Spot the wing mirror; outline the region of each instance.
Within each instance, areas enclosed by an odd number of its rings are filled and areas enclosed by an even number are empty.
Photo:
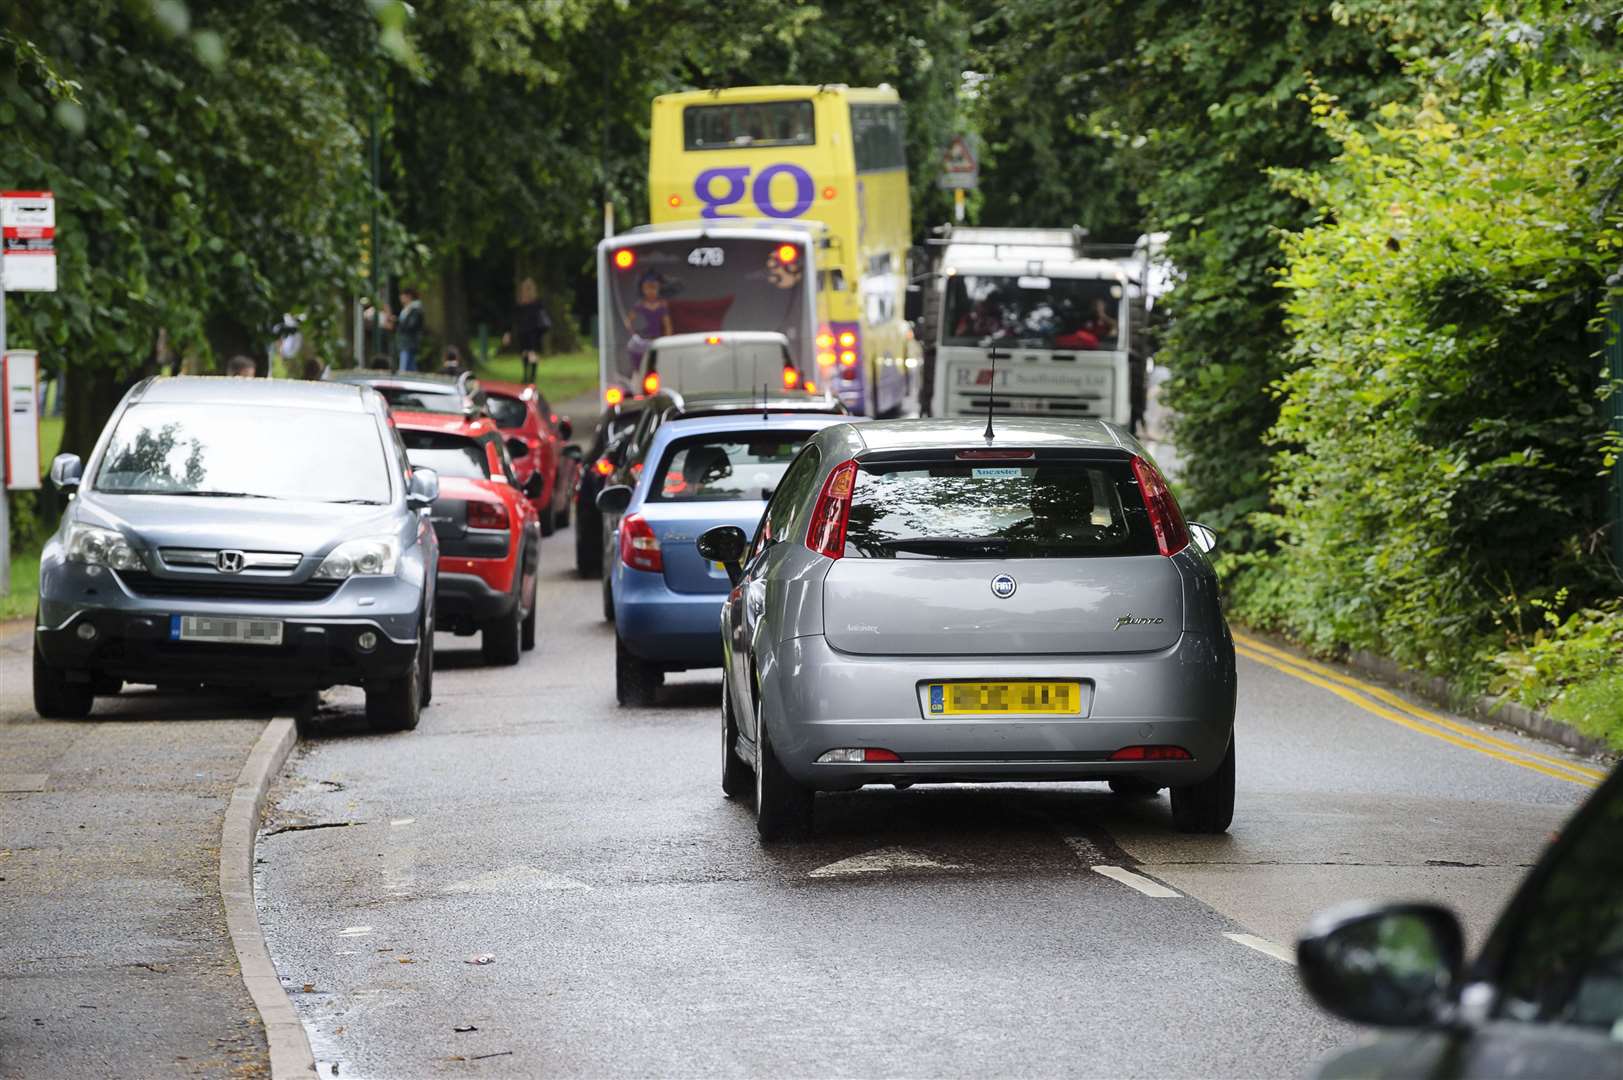
[[[556,429],[561,439],[567,441],[573,438],[574,432],[572,421],[566,417],[561,417],[556,424]]]
[[[1330,1013],[1358,1023],[1389,1027],[1418,1027],[1444,1020],[1458,986],[1464,959],[1463,934],[1455,915],[1443,907],[1417,903],[1374,905],[1357,903],[1334,908],[1315,917],[1297,943],[1300,978],[1313,998]]]
[[[1209,527],[1196,522],[1189,522],[1187,527],[1193,542],[1202,553],[1209,553],[1217,547],[1217,534]]]
[[[532,500],[540,498],[544,490],[544,482],[539,470],[531,473],[523,485],[522,491],[525,496]]]
[[[81,458],[77,455],[69,453],[57,454],[53,460],[49,475],[53,484],[61,491],[70,492],[78,489],[82,477],[83,465]]]
[[[742,562],[748,546],[748,539],[742,529],[736,526],[725,525],[713,527],[701,534],[695,544],[700,556],[710,561],[721,563],[725,568],[731,583],[736,586],[742,577]]]
[[[530,447],[524,439],[517,437],[510,437],[504,441],[509,454],[515,461],[527,457],[530,452]]]
[[[614,485],[601,490],[596,498],[596,506],[602,514],[614,516],[622,515],[628,508],[633,495],[633,489],[625,485]]]
[[[418,467],[413,469],[407,496],[408,508],[420,510],[430,506],[438,499],[440,488],[439,478],[436,470],[426,467]]]

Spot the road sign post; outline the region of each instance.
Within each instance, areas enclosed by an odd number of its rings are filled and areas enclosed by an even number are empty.
[[[3,425],[4,482],[0,484],[0,597],[10,594],[9,489],[38,490],[40,469],[38,437],[37,354],[30,352],[7,353],[5,299],[7,291],[57,291],[57,266],[54,248],[55,220],[54,194],[49,191],[0,191],[0,385],[0,408],[4,408]],[[32,435],[32,451],[27,450],[30,431]]]
[[[973,137],[965,134],[953,136],[943,154],[938,187],[954,191],[954,215],[956,223],[963,223],[966,215],[966,191],[978,189],[978,152]]]

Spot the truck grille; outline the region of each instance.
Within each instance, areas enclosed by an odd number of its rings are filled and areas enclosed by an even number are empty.
[[[334,594],[341,583],[337,581],[317,580],[295,583],[278,580],[260,580],[237,578],[180,579],[159,577],[145,572],[119,571],[119,577],[132,592],[143,597],[212,600],[255,600],[320,601]]]

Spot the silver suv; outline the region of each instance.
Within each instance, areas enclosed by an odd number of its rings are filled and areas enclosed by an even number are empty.
[[[365,687],[367,720],[376,730],[410,730],[431,696],[433,601],[439,547],[423,513],[438,493],[434,471],[410,468],[381,395],[365,386],[216,378],[144,380],[129,391],[106,426],[87,464],[71,453],[56,457],[50,473],[58,488],[76,494],[42,554],[33,661],[33,702],[42,717],[85,717],[96,694],[117,693],[123,682],[249,687],[277,693],[302,693],[345,683]]]

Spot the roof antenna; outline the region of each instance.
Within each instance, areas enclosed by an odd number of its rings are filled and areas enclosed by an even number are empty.
[[[763,381],[762,388],[762,418],[763,422],[769,421],[769,413],[767,397],[769,384]]]
[[[1002,353],[994,344],[988,353],[988,357],[991,362],[991,378],[988,390],[987,423],[983,436],[989,444],[994,440],[993,417],[993,409],[996,381],[996,363],[998,359],[1008,359],[1012,354]]]

